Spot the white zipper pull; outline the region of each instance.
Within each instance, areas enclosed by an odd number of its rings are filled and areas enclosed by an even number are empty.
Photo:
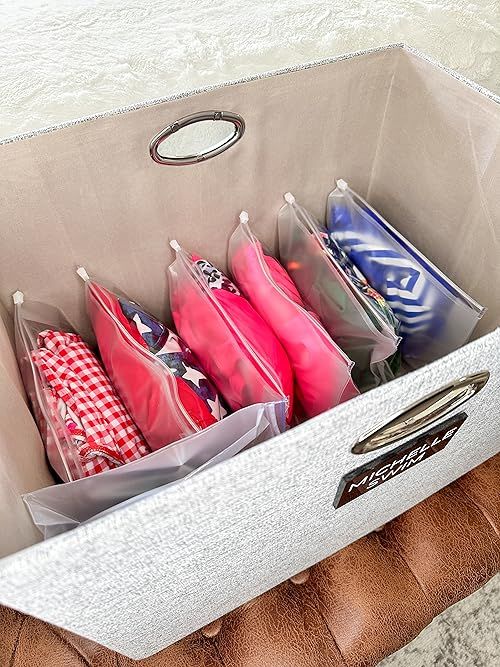
[[[85,268],[83,267],[78,267],[76,271],[77,275],[85,282],[91,281],[90,280],[90,278]]]
[[[243,224],[248,224],[249,220],[249,216],[248,212],[243,210],[240,214],[239,217],[240,223]]]
[[[180,252],[182,249],[179,243],[174,239],[173,238],[170,242],[170,246],[173,248],[176,253]]]
[[[12,294],[12,297],[14,305],[20,305],[24,303],[24,293],[19,290]]]
[[[288,192],[284,194],[284,199],[287,203],[292,204],[294,204],[296,200],[292,193]]]
[[[338,179],[336,182],[338,188],[342,191],[347,191],[349,186],[348,185],[346,181],[342,179]]]

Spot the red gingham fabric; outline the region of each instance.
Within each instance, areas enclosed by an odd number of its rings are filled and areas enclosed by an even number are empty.
[[[77,417],[71,422],[72,430],[72,440],[77,448],[84,476],[92,475],[119,466],[148,454],[150,450],[116,393],[99,362],[86,343],[77,334],[48,330],[38,334],[38,349],[32,353],[33,360],[45,378],[58,402],[63,402],[69,413]]]

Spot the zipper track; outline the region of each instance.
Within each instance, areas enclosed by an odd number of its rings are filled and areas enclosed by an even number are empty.
[[[120,322],[104,302],[94,288],[94,284],[91,280],[87,280],[85,285],[91,290],[94,297],[112,320],[122,334],[135,349],[152,361],[155,367],[163,371],[167,370],[170,379],[175,381],[176,377],[168,366],[162,362],[147,348],[142,347],[133,337],[129,332],[125,330]],[[178,416],[180,415],[185,421],[189,428],[197,432],[202,430],[194,421],[187,412],[179,397],[177,381],[170,382],[175,400],[175,406]]]

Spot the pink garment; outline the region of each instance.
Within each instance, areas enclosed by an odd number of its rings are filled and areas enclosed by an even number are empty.
[[[293,380],[290,365],[284,350],[272,331],[250,304],[224,274],[207,261],[179,250],[176,261],[170,268],[170,292],[173,317],[179,333],[196,355],[231,409],[236,410],[254,403],[288,400],[287,418],[290,423],[293,406]]]
[[[135,304],[114,294],[95,282],[87,281],[87,307],[104,365],[117,390],[152,450],[156,450],[211,425],[224,415],[215,391],[206,376],[195,366],[187,367],[188,361],[194,362],[189,351],[181,340],[158,321],[145,313]],[[156,340],[157,350],[154,346],[152,334],[155,326],[162,335]],[[193,385],[211,401],[211,405],[214,415],[209,409],[210,403],[204,400],[193,389]],[[135,310],[135,317],[131,321],[124,315],[131,310]],[[147,345],[146,338],[151,342],[152,349]]]
[[[237,284],[255,309],[270,326],[286,351],[294,374],[296,398],[306,416],[313,417],[359,394],[351,378],[352,363],[329,336],[315,313],[307,309],[287,272],[274,258],[264,253],[262,245],[252,234],[247,223],[242,223],[231,237],[229,255],[230,270]]]

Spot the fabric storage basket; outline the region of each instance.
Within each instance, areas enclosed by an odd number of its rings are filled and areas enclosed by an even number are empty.
[[[370,532],[500,451],[500,329],[500,107],[497,98],[408,48],[395,45],[157,101],[5,141],[0,147],[1,244],[0,287],[4,327],[0,331],[0,504],[1,521],[0,602],[70,630],[134,658],[148,656]],[[61,307],[86,338],[90,333],[75,268],[79,264],[135,295],[151,312],[165,317],[168,311],[165,269],[173,257],[168,244],[174,238],[224,267],[228,239],[242,207],[248,209],[259,237],[273,248],[282,193],[292,190],[319,217],[336,177],[344,177],[444,271],[489,309],[475,331],[476,340],[446,357],[354,399],[228,461],[43,543],[23,505],[22,494],[51,484],[41,441],[24,399],[11,344],[11,292],[22,288],[29,296]],[[178,119],[207,110],[231,111],[244,119],[247,128],[241,140],[209,161],[180,167],[158,165],[147,151],[153,135]],[[367,475],[387,473],[368,464],[384,455],[383,465],[412,461],[402,473],[376,485]],[[369,432],[386,446],[377,450],[352,453],[353,444]],[[431,441],[443,445],[431,459],[419,455]],[[417,408],[411,406],[437,391],[435,397]],[[397,412],[403,415],[380,431]]]

